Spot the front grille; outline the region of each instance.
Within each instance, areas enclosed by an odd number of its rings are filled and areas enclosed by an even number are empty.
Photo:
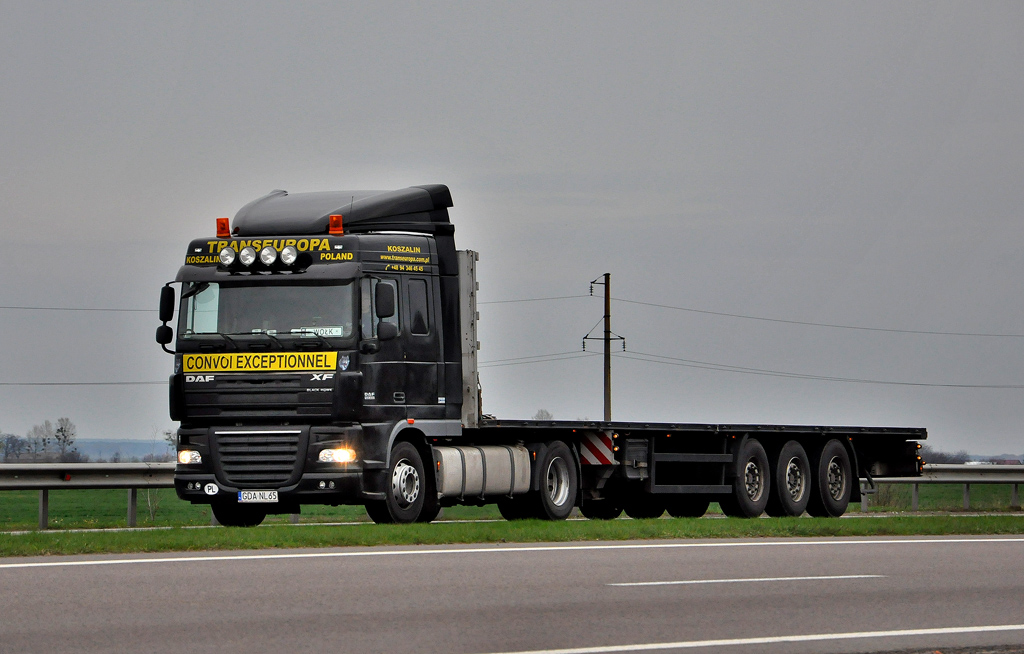
[[[275,430],[215,431],[214,446],[220,464],[219,468],[227,484],[241,488],[277,488],[294,482],[301,473],[301,462],[305,455],[305,440],[301,430]]]
[[[215,381],[202,384],[186,385],[184,394],[186,418],[275,418],[284,419],[299,416],[318,417],[331,417],[332,392],[308,392],[304,376],[299,374],[247,375],[233,375],[217,375]]]

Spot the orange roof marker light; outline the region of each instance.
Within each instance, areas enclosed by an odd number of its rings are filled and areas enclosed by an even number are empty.
[[[217,238],[230,238],[230,219],[226,217],[216,218],[216,232]]]
[[[342,224],[343,216],[341,215],[329,215],[329,234],[334,235],[341,235],[344,233]]]

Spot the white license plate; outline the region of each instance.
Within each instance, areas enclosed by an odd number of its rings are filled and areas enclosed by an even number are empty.
[[[278,503],[278,491],[274,490],[243,490],[238,492],[238,503]]]

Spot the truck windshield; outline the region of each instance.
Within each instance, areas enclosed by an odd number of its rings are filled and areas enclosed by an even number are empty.
[[[350,338],[353,334],[355,313],[353,300],[354,286],[351,282],[326,284],[293,283],[283,284],[224,283],[201,282],[184,284],[182,297],[186,304],[179,331],[182,337],[203,334],[241,334],[264,333],[277,336],[288,335],[300,336],[314,334],[321,337]]]

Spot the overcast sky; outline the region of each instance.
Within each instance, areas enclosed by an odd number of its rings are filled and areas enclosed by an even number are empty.
[[[276,187],[296,192],[449,184],[458,246],[480,251],[481,301],[587,294],[590,280],[610,271],[614,298],[706,311],[805,322],[916,331],[1005,334],[987,337],[841,329],[747,319],[614,302],[613,329],[627,338],[627,357],[644,353],[689,361],[614,359],[613,417],[625,420],[927,426],[933,446],[981,453],[1024,452],[1024,388],[968,388],[944,386],[1024,385],[1023,221],[1024,191],[1024,3],[683,3],[528,3],[0,2],[0,306],[155,309],[160,285],[174,277],[189,239],[213,234],[215,220]],[[173,364],[154,342],[155,312],[0,311],[0,382],[161,382]],[[0,386],[0,431],[21,434],[43,419],[70,416],[84,438],[149,438],[168,427],[166,386]],[[601,357],[484,368],[484,410],[500,417],[530,417],[541,407],[565,419],[602,416]],[[603,311],[599,298],[482,305],[482,361],[575,351]],[[824,381],[681,366],[695,361],[760,371],[929,386]]]

